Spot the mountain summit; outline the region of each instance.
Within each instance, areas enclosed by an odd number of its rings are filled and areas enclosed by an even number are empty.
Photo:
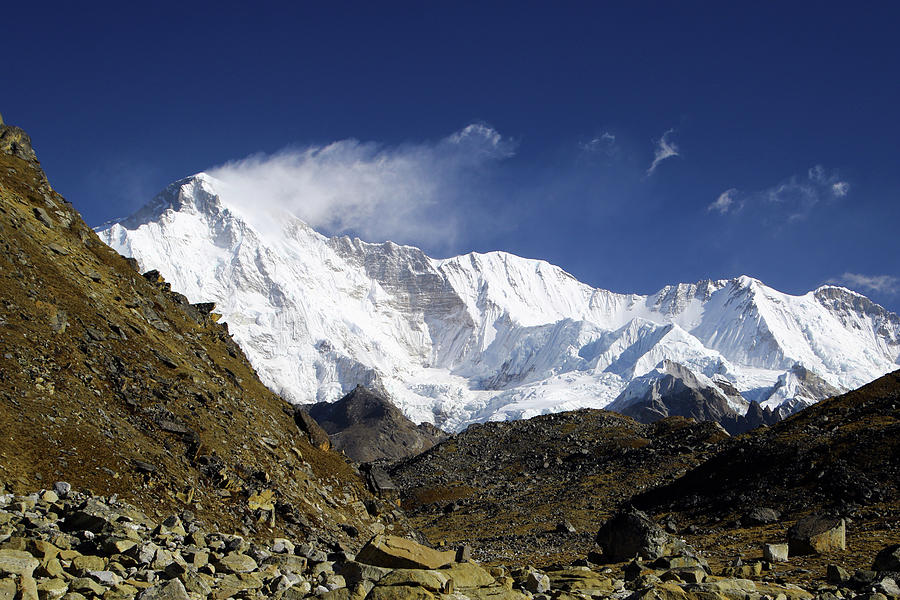
[[[380,386],[412,421],[428,422],[453,431],[477,421],[513,419],[584,407],[603,408],[621,396],[636,377],[650,390],[653,379],[683,374],[695,385],[716,386],[721,407],[742,415],[753,400],[764,409],[789,413],[838,391],[855,388],[897,368],[900,355],[900,318],[859,294],[841,287],[825,286],[798,297],[781,293],[749,277],[668,286],[653,295],[619,294],[585,285],[555,265],[499,252],[433,259],[416,247],[323,236],[295,217],[262,215],[231,200],[227,184],[203,173],[174,183],[132,217],[98,228],[101,239],[124,255],[134,257],[143,269],[157,269],[193,301],[213,301],[266,384],[292,402],[335,401],[359,385]],[[633,385],[627,398],[638,397]]]

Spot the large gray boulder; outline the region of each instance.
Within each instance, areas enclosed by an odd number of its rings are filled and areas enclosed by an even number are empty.
[[[682,541],[669,535],[643,512],[632,507],[628,507],[615,515],[603,524],[596,535],[596,542],[602,548],[604,557],[607,562],[621,562],[639,556],[648,560],[654,560],[662,557],[692,552],[689,546]]]

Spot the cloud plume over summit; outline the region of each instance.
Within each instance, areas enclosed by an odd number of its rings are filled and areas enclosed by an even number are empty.
[[[465,216],[464,204],[474,176],[491,164],[514,155],[515,144],[487,125],[472,124],[440,140],[391,146],[351,139],[337,141],[326,145],[286,149],[270,155],[258,154],[208,170],[209,174],[227,184],[228,199],[252,217],[286,211],[301,219],[314,228],[329,234],[350,233],[371,240],[392,240],[403,243],[432,245],[452,242],[460,232]]]

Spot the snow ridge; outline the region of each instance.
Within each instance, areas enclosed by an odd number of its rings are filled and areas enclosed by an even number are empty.
[[[700,381],[725,380],[744,395],[774,408],[807,405],[818,390],[850,390],[898,367],[900,359],[900,319],[858,293],[828,285],[801,296],[785,295],[749,277],[667,286],[653,295],[620,294],[590,287],[554,265],[501,252],[432,259],[418,248],[390,243],[371,244],[344,236],[327,238],[294,217],[248,214],[228,201],[228,185],[202,173],[174,183],[133,216],[97,229],[101,238],[114,249],[137,260],[142,269],[156,269],[192,301],[213,301],[265,383],[291,402],[335,401],[358,384],[381,385],[409,418],[455,431],[477,421],[517,418],[583,407],[605,407],[637,377],[646,384],[665,360],[683,366]],[[798,367],[816,384],[797,380]]]

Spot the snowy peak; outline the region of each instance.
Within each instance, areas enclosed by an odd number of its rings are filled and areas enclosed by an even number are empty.
[[[411,419],[457,430],[474,421],[513,418],[583,407],[604,407],[622,394],[631,382],[656,371],[661,364],[677,364],[708,389],[735,388],[748,400],[788,406],[797,398],[818,400],[825,391],[851,389],[896,368],[900,349],[900,319],[857,293],[830,285],[801,296],[783,294],[750,277],[670,285],[651,295],[621,294],[590,287],[554,265],[497,251],[435,260],[418,248],[342,237],[327,238],[290,215],[268,215],[231,202],[228,185],[203,173],[174,183],[133,216],[97,231],[103,240],[147,269],[155,268],[193,301],[214,301],[266,385],[294,402],[334,401],[361,384],[382,388]],[[796,364],[804,368],[816,385],[793,385]],[[746,406],[725,393],[734,408]]]

